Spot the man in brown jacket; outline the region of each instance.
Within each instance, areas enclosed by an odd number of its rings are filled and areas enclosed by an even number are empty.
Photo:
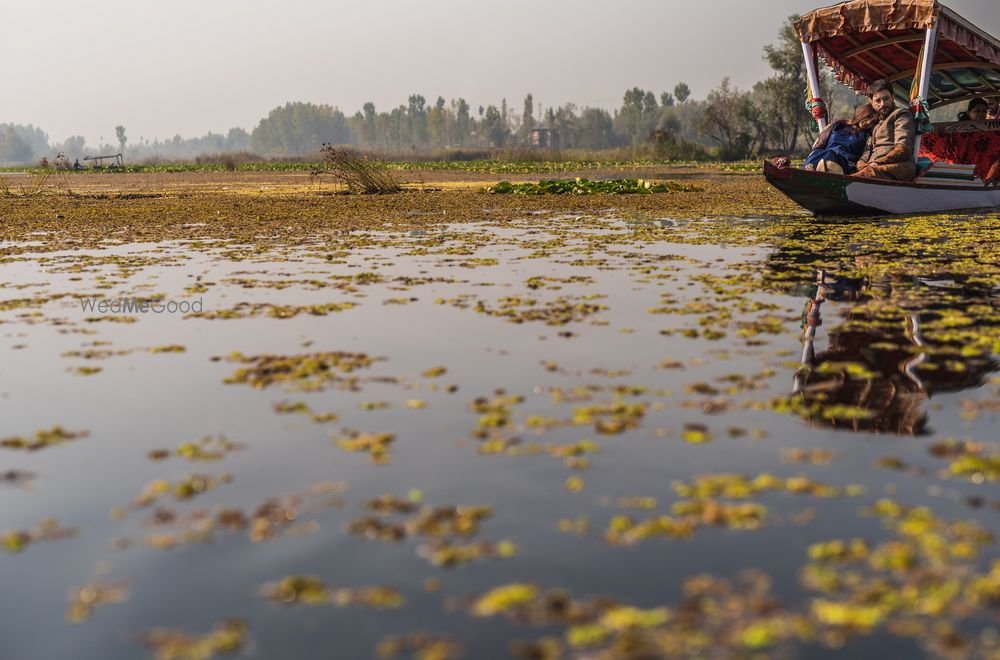
[[[854,176],[889,179],[900,181],[911,181],[916,173],[915,157],[913,150],[915,139],[915,122],[912,114],[907,108],[897,108],[889,81],[879,80],[870,85],[869,94],[874,108],[879,112],[880,120],[873,130],[866,148],[857,164],[858,171]]]

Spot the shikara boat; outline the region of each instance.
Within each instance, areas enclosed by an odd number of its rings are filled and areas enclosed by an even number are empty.
[[[924,135],[918,134],[914,151],[919,173],[911,183],[856,177],[764,164],[764,176],[768,182],[803,207],[818,215],[864,215],[925,213],[1000,208],[1000,189],[997,180],[986,184],[981,166],[941,155],[942,150],[925,148],[943,143],[953,146],[986,138],[993,144],[1000,144],[1000,121],[952,122],[931,127],[927,115],[930,109],[966,102],[975,97],[1000,96],[1000,42],[935,0],[853,0],[807,13],[795,24],[805,58],[809,86],[807,102],[821,131],[828,123],[825,103],[818,92],[819,57],[832,69],[837,80],[864,95],[870,84],[879,79],[889,79],[898,102],[912,110]],[[964,153],[961,148],[950,148],[947,153]]]

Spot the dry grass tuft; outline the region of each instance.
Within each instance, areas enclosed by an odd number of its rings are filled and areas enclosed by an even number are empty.
[[[325,162],[330,169],[324,171],[318,170],[313,174],[329,173],[344,182],[350,192],[362,194],[384,194],[400,192],[401,188],[398,182],[382,161],[343,148],[339,148],[325,143],[322,150]]]
[[[44,170],[32,175],[30,182],[20,185],[16,187],[12,186],[6,178],[0,176],[0,198],[21,198],[32,197],[40,194],[46,189],[48,181],[51,175],[51,170]]]

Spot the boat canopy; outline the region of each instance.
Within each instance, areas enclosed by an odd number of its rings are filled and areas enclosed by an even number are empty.
[[[871,83],[882,78],[891,81],[896,96],[902,99],[912,99],[918,86],[927,31],[936,26],[936,41],[926,99],[927,107],[933,108],[967,100],[977,96],[1000,96],[1000,41],[972,24],[936,0],[853,0],[816,10],[801,17],[795,25],[802,44],[810,45],[833,69],[837,79],[863,95]]]

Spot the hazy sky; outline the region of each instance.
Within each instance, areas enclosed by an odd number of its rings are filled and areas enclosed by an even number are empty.
[[[271,108],[293,100],[332,104],[351,115],[370,99],[380,111],[404,102],[410,93],[421,93],[431,104],[437,96],[466,98],[474,108],[506,98],[518,113],[527,91],[544,107],[569,101],[611,109],[619,104],[624,90],[635,85],[660,93],[684,79],[699,98],[727,75],[744,89],[769,73],[760,53],[788,15],[810,10],[825,0],[510,0],[498,3],[475,0],[381,0],[377,2],[315,0],[2,0],[0,51],[4,79],[0,96],[0,122],[31,123],[44,129],[55,142],[80,133],[91,144],[114,141],[114,125],[125,124],[130,139],[199,135],[240,125],[250,131]],[[1000,0],[951,0],[946,4],[996,36],[1000,34]]]

